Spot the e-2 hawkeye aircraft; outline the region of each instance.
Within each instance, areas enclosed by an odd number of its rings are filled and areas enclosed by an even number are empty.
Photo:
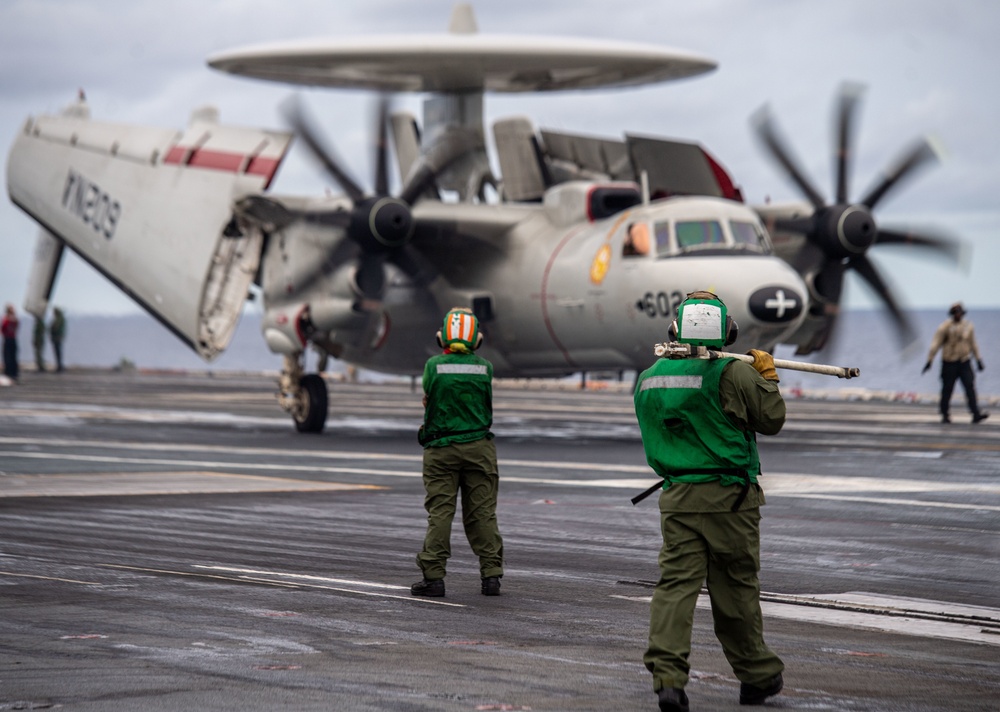
[[[698,144],[640,136],[607,139],[535,129],[523,116],[501,119],[492,126],[498,174],[491,165],[482,118],[485,92],[544,92],[632,86],[690,77],[713,70],[716,63],[694,53],[641,44],[479,34],[469,5],[456,6],[448,34],[305,41],[235,49],[208,58],[210,67],[233,74],[296,85],[426,93],[421,124],[407,112],[392,113],[383,98],[376,128],[376,177],[370,191],[360,186],[326,147],[299,103],[285,107],[292,132],[224,126],[212,110],[196,111],[184,131],[93,122],[83,97],[60,115],[28,118],[10,151],[6,170],[10,199],[41,225],[25,310],[44,316],[64,247],[69,246],[208,361],[227,348],[252,282],[259,285],[263,301],[263,336],[271,351],[284,357],[277,398],[301,432],[321,432],[329,410],[326,383],[318,373],[306,373],[306,350],[320,351],[320,372],[329,356],[376,371],[416,376],[436,347],[432,336],[448,308],[466,305],[479,317],[486,339],[483,351],[499,376],[538,377],[593,371],[645,369],[685,293],[708,288],[722,295],[741,330],[733,349],[793,344],[804,354],[823,347],[836,316],[845,270],[854,269],[882,298],[905,334],[907,320],[865,252],[876,243],[907,243],[951,253],[954,245],[941,238],[877,228],[870,212],[884,195],[933,155],[927,143],[918,144],[865,199],[850,203],[845,180],[857,94],[845,93],[840,104],[837,202],[828,205],[802,172],[767,116],[757,126],[764,144],[802,190],[808,203],[750,208],[723,167]],[[296,132],[345,194],[338,196],[283,196],[266,193]],[[391,130],[402,190],[391,196],[387,139]]]

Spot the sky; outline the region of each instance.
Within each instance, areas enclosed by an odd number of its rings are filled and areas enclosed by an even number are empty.
[[[944,147],[944,159],[880,202],[874,215],[882,226],[926,228],[961,239],[971,257],[961,269],[912,249],[879,246],[869,252],[905,307],[935,309],[960,299],[973,308],[1000,308],[1000,139],[1000,4],[993,0],[702,0],[635,0],[631,2],[530,0],[472,2],[480,33],[542,35],[641,42],[690,51],[717,60],[719,69],[697,78],[634,89],[486,96],[486,123],[512,115],[530,116],[536,127],[620,139],[627,132],[700,142],[731,174],[750,203],[802,199],[799,193],[766,156],[751,129],[751,116],[767,104],[812,182],[830,199],[833,192],[833,106],[843,81],[866,87],[856,131],[856,157],[850,180],[851,196],[858,200],[915,138],[929,134]],[[222,122],[264,128],[284,128],[278,104],[299,92],[360,184],[372,186],[372,94],[358,90],[300,89],[219,73],[206,65],[208,55],[244,45],[283,40],[447,31],[452,0],[178,0],[142,4],[129,0],[5,0],[0,5],[0,141],[3,157],[27,116],[56,112],[85,89],[93,119],[183,129],[193,109],[209,104],[218,107]],[[78,257],[66,254],[52,302],[79,314],[130,314],[140,309]],[[23,303],[37,226],[4,196],[0,200],[0,302]],[[331,186],[302,148],[294,146],[270,190],[280,194],[320,194]],[[847,283],[844,307],[865,308],[878,304],[865,283],[852,276]],[[421,96],[397,96],[395,105],[420,115]]]

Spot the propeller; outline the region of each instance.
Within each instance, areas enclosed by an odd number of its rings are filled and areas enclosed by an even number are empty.
[[[808,218],[776,219],[774,225],[777,230],[805,235],[807,251],[819,265],[813,277],[812,286],[821,303],[816,306],[814,314],[827,316],[828,324],[815,348],[822,348],[832,328],[841,296],[844,276],[851,269],[867,283],[880,298],[904,344],[913,343],[916,332],[884,279],[867,255],[868,249],[879,244],[907,244],[944,254],[954,261],[958,261],[959,245],[941,235],[884,228],[877,224],[872,211],[886,196],[938,157],[939,153],[929,139],[923,138],[911,145],[867,194],[857,202],[850,201],[849,178],[854,146],[855,119],[863,89],[858,84],[844,84],[836,103],[835,202],[828,203],[805,175],[777,128],[775,121],[766,107],[755,115],[754,122],[757,134],[769,153],[815,209]]]
[[[355,279],[356,286],[363,299],[370,302],[380,302],[384,290],[386,261],[392,262],[412,278],[419,278],[423,269],[421,258],[406,249],[418,225],[411,211],[412,206],[434,183],[438,175],[466,154],[472,145],[459,134],[451,134],[447,140],[425,152],[410,174],[397,197],[389,195],[388,160],[388,140],[389,100],[383,96],[378,103],[375,137],[375,167],[374,194],[368,193],[354,180],[333,151],[324,144],[298,98],[294,97],[282,105],[284,116],[296,134],[352,202],[351,210],[304,211],[294,217],[320,224],[343,228],[348,238],[358,246],[360,253]]]

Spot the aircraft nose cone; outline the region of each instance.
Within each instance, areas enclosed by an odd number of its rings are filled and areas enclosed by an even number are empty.
[[[756,290],[751,295],[748,301],[748,306],[752,315],[761,322],[781,324],[793,321],[802,313],[804,305],[804,297],[796,291],[788,287],[776,286],[767,286]]]

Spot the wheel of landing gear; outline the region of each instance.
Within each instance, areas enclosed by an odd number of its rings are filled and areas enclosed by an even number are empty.
[[[293,414],[293,419],[298,432],[307,433],[317,433],[322,432],[327,417],[328,407],[328,393],[326,384],[322,377],[316,374],[307,374],[300,379],[299,383],[302,393],[302,404]]]

